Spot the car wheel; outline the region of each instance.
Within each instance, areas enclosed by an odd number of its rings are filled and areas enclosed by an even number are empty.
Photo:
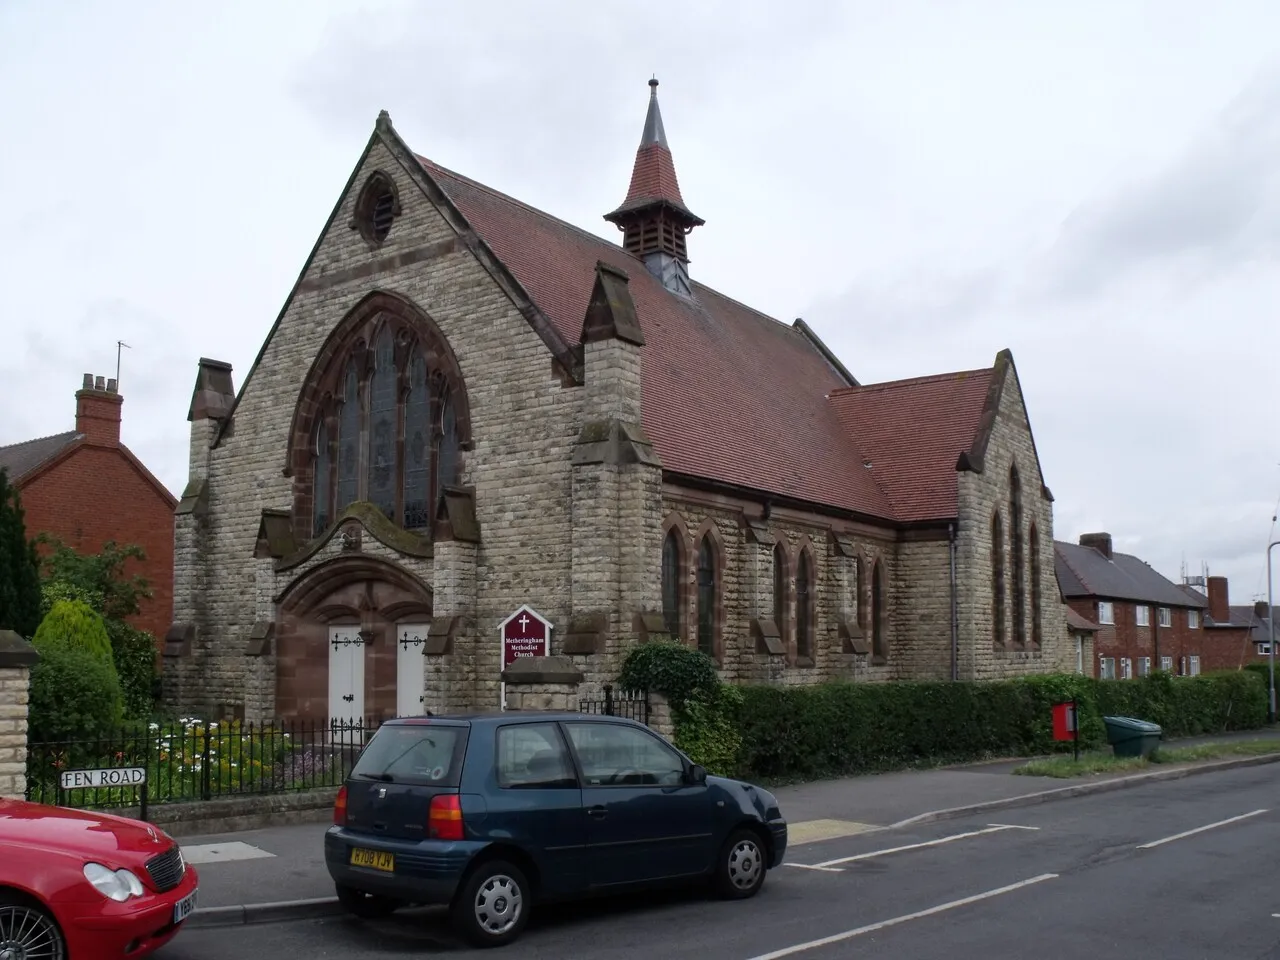
[[[526,925],[531,907],[530,887],[524,873],[512,863],[494,860],[482,864],[468,875],[453,905],[453,920],[460,934],[474,945],[484,947],[502,946],[517,938]]]
[[[403,905],[401,901],[380,895],[372,894],[341,885],[336,887],[339,903],[348,912],[362,919],[377,919],[387,917]]]
[[[54,919],[45,909],[18,897],[0,891],[0,957],[38,958],[42,960],[65,960],[66,954],[65,942],[61,931]]]
[[[750,829],[742,828],[732,833],[722,848],[716,867],[714,883],[717,894],[725,899],[745,899],[754,896],[763,885],[766,871],[766,858],[764,846],[758,834]]]

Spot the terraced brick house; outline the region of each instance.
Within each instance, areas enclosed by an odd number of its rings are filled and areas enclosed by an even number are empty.
[[[653,83],[631,182],[622,203],[605,215],[621,244],[565,222],[411,152],[384,112],[240,389],[227,363],[201,359],[190,409],[192,472],[176,516],[176,613],[166,646],[166,698],[187,709],[344,722],[364,716],[498,706],[502,663],[498,625],[526,605],[552,626],[550,653],[571,658],[585,674],[584,693],[611,679],[630,645],[669,636],[707,652],[729,681],[804,684],[828,679],[991,678],[1068,667],[1071,653],[1052,566],[1053,514],[1012,356],[1000,351],[991,367],[887,383],[861,384],[803,321],[780,322],[698,282],[690,268],[690,235],[705,224],[683,200]]]
[[[1230,604],[1228,579],[1224,577],[1209,576],[1205,580],[1206,593],[1202,593],[1195,585],[1183,584],[1182,589],[1193,596],[1206,598],[1208,605],[1204,619],[1206,632],[1202,666],[1205,671],[1236,670],[1248,664],[1268,662],[1270,647],[1270,630],[1266,601],[1248,605]]]
[[[1084,674],[1105,679],[1129,679],[1160,670],[1178,675],[1196,675],[1213,670],[1238,669],[1255,656],[1255,631],[1260,623],[1251,607],[1230,607],[1228,599],[1228,583],[1225,577],[1207,577],[1207,593],[1169,580],[1137,556],[1114,551],[1110,533],[1082,534],[1078,544],[1055,542],[1055,569],[1061,594],[1070,609],[1068,617]]]
[[[0,469],[4,470],[22,498],[28,537],[47,533],[82,553],[98,553],[107,541],[141,546],[147,558],[142,562],[128,561],[126,572],[146,577],[153,595],[142,601],[139,615],[131,619],[134,626],[162,639],[173,618],[174,510],[178,501],[121,440],[123,398],[115,380],[85,373],[81,389],[77,391],[74,430],[0,447]]]

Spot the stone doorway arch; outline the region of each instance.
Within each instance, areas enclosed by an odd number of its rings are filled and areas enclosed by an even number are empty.
[[[365,554],[343,555],[320,563],[298,576],[277,598],[276,691],[277,715],[281,718],[328,724],[336,718],[347,723],[355,719],[379,722],[400,713],[397,693],[408,671],[421,687],[422,667],[405,658],[422,655],[423,645],[414,641],[418,635],[425,639],[433,608],[431,587],[416,575],[398,564]],[[406,644],[399,644],[398,627],[409,626]],[[423,696],[420,688],[411,699]]]

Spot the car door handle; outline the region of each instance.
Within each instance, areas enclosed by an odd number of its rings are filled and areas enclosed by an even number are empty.
[[[598,805],[588,808],[587,811],[588,815],[597,819],[603,819],[607,814],[606,808],[602,805]]]

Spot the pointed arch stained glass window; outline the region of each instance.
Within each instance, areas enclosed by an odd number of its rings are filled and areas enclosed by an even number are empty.
[[[397,377],[394,359],[394,346],[389,330],[384,329],[374,344],[374,370],[370,384],[370,419],[367,456],[367,498],[389,518],[396,521],[396,515]]]
[[[360,412],[357,368],[354,359],[347,364],[341,408],[339,417],[337,494],[335,507],[337,513],[356,500],[359,482],[359,458]]]
[[[330,473],[331,457],[329,449],[329,436],[326,423],[321,419],[316,430],[315,451],[315,479],[313,497],[313,535],[318,535],[326,529],[330,521],[329,509],[330,499]]]
[[[676,529],[670,529],[664,539],[662,551],[662,593],[664,629],[673,637],[680,636],[680,608],[682,569],[679,535]]]
[[[807,550],[802,550],[799,557],[796,578],[796,653],[799,658],[813,659],[813,647],[811,634],[813,621],[812,614],[812,564]]]
[[[404,489],[404,525],[406,529],[421,529],[429,527],[433,514],[430,492],[431,472],[431,406],[426,362],[420,351],[415,351],[409,366],[409,391],[405,408]]]

